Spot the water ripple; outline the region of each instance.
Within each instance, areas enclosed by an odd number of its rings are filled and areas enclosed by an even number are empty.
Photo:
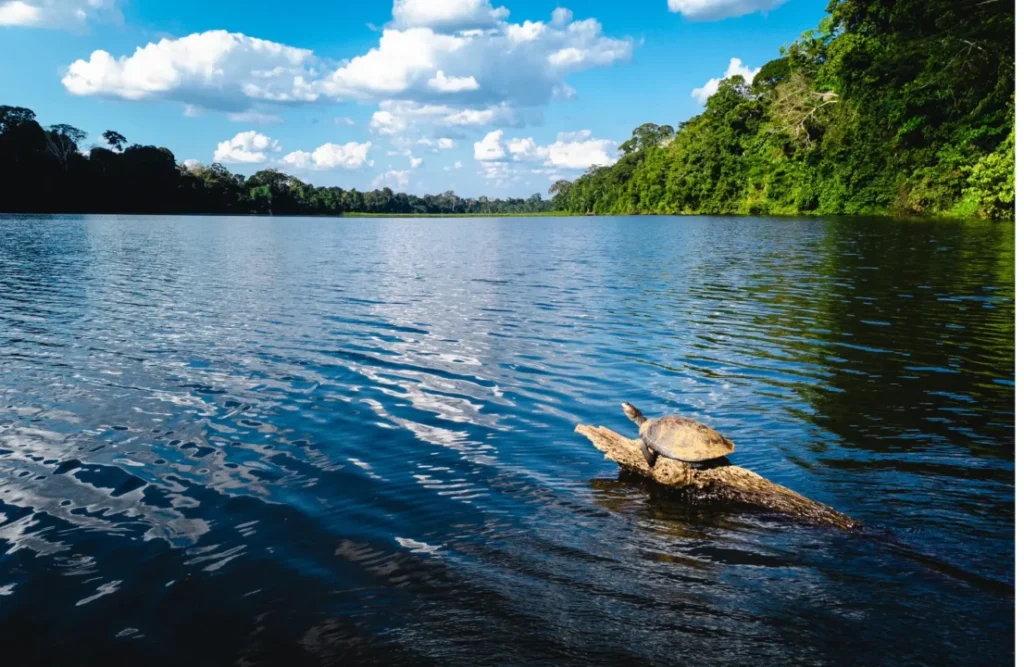
[[[1013,226],[974,223],[701,218],[470,220],[321,220],[0,216],[0,635],[21,637],[20,651],[62,661],[102,654],[107,662],[280,664],[284,662],[423,664],[690,664],[830,664],[855,653],[864,664],[1006,664],[1011,656],[1014,450]],[[652,415],[677,411],[707,422],[738,443],[734,462],[844,510],[903,545],[689,506],[679,498],[622,475],[572,429],[583,421],[635,432],[616,407],[627,398]]]

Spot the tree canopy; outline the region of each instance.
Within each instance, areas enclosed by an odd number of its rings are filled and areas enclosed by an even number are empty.
[[[700,115],[681,124],[673,136],[652,122],[639,126],[622,146],[623,158],[611,166],[593,169],[573,183],[552,191],[556,208],[577,213],[622,214],[651,213],[790,214],[806,212],[825,214],[885,213],[942,214],[1004,218],[1013,216],[1014,100],[1013,3],[1009,0],[831,0],[827,16],[818,27],[781,49],[782,57],[765,64],[749,84],[741,77],[725,78]]]

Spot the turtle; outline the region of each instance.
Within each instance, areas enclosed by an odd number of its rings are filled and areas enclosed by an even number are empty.
[[[722,458],[734,452],[735,444],[711,428],[694,420],[679,416],[667,416],[652,420],[645,417],[636,407],[629,403],[623,403],[622,408],[628,418],[638,425],[641,438],[641,452],[650,467],[654,467],[659,455],[672,459],[689,463],[704,462]]]

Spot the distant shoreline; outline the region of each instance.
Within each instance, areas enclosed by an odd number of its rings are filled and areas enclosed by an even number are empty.
[[[503,217],[584,217],[584,215],[565,211],[550,211],[552,212],[506,213],[377,213],[346,213],[335,216],[317,216],[320,217],[359,218],[480,218]]]
[[[753,218],[799,220],[820,219],[873,219],[911,222],[948,221],[995,223],[1015,223],[1015,218],[1001,220],[981,217],[949,214],[916,215],[880,212],[876,213],[846,214],[805,212],[797,213],[751,214],[723,213],[614,213],[584,214],[566,211],[515,213],[367,213],[319,214],[227,213],[173,213],[121,212],[82,212],[0,211],[0,216],[47,217],[52,216],[187,217],[244,218],[296,218],[325,219],[368,218],[372,219],[405,218],[409,219],[424,218],[448,219],[455,218],[617,218],[629,217],[638,218],[663,217],[694,218]]]

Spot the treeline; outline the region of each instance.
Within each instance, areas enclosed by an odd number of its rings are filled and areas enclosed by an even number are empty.
[[[1012,0],[831,0],[825,21],[782,50],[783,57],[765,64],[749,85],[741,76],[724,80],[701,114],[675,127],[652,124],[641,125],[621,148],[625,156],[613,166],[593,169],[574,182],[560,181],[550,189],[557,209],[578,213],[619,214],[654,213],[787,214],[807,212],[826,214],[886,213],[933,214],[1010,218],[1014,208],[1014,9]]]
[[[22,107],[0,106],[0,212],[82,213],[342,215],[349,213],[414,214],[482,214],[537,213],[550,210],[550,203],[538,194],[526,199],[461,198],[451,192],[423,197],[394,192],[388,188],[364,192],[333,187],[316,187],[274,169],[261,170],[248,177],[232,173],[220,164],[188,167],[177,163],[172,152],[166,148],[130,144],[123,135],[113,130],[102,133],[103,146],[94,146],[84,155],[85,132],[66,124],[43,127],[37,122],[35,112]]]

